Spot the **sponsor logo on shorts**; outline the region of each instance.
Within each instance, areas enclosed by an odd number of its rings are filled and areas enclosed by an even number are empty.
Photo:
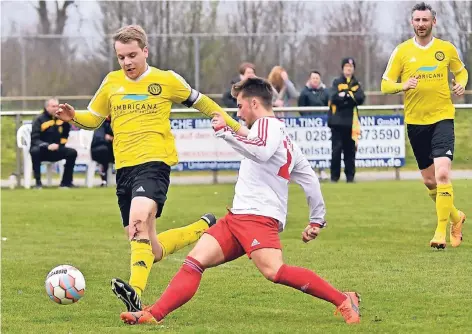
[[[135,191],[138,192],[145,192],[145,189],[141,186]]]
[[[452,151],[450,150],[449,150],[444,154],[448,155],[452,155]]]
[[[299,289],[303,292],[306,292],[310,284],[308,283],[304,285]]]
[[[254,246],[260,245],[260,242],[256,239],[255,238],[252,242],[251,247],[256,247]]]

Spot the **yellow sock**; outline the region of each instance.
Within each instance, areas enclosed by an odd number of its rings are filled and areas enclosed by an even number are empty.
[[[154,260],[154,256],[151,245],[149,240],[133,240],[130,242],[131,246],[131,273],[129,283],[136,291],[140,297],[146,286],[147,282]]]
[[[201,236],[209,227],[206,221],[201,219],[196,222],[187,226],[179,228],[171,229],[158,234],[157,236],[158,240],[162,247],[163,251],[163,258],[168,255],[172,254],[181,249],[197,241]]]
[[[438,223],[436,231],[437,234],[446,235],[446,231],[449,220],[450,213],[453,206],[453,189],[451,184],[440,184],[437,186],[436,209],[438,219]]]
[[[460,217],[458,209],[453,205],[452,206],[450,216],[451,221],[454,223],[459,222],[459,221],[461,217]],[[435,188],[436,189],[429,190],[429,195],[431,199],[435,202],[436,202],[437,193],[437,189]]]

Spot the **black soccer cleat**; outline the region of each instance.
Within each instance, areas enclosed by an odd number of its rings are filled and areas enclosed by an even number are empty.
[[[135,312],[142,311],[142,306],[141,302],[140,297],[133,288],[129,284],[118,278],[113,278],[111,281],[111,286],[112,290],[119,300],[120,299],[124,304],[127,308],[127,312]]]
[[[206,213],[200,218],[203,220],[207,223],[209,227],[210,227],[216,224],[217,221],[215,216],[211,213]]]

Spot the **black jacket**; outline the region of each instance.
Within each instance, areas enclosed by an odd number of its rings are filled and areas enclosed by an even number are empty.
[[[49,114],[45,109],[33,122],[32,126],[31,139],[31,147],[44,146],[48,146],[53,143],[59,144],[63,147],[67,142],[69,136],[70,128],[70,124],[64,122],[49,115]]]
[[[354,110],[360,105],[362,105],[365,99],[365,95],[358,80],[353,76],[348,84],[346,77],[342,76],[333,80],[333,85],[330,94],[328,117],[328,127],[352,127]],[[344,94],[344,96],[340,96],[339,93]]]
[[[298,101],[298,106],[302,107],[313,106],[328,106],[329,94],[327,89],[321,87],[317,89],[311,88],[305,86],[301,92]],[[303,112],[302,115],[314,115],[319,113],[313,112]]]
[[[222,98],[224,106],[228,108],[237,108],[237,103],[236,99],[232,97],[231,92],[232,85],[239,82],[240,80],[241,82],[240,77],[238,77],[231,80],[231,82],[230,89],[223,94],[223,98]]]
[[[99,128],[94,131],[91,147],[92,148],[103,145],[112,145],[111,141],[106,141],[105,136],[107,134],[111,136],[114,136],[111,126],[111,122],[107,119],[106,119]]]

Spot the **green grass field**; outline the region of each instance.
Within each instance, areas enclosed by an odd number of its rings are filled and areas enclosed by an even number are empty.
[[[284,248],[284,259],[289,264],[308,267],[340,289],[359,291],[362,296],[362,324],[352,327],[345,325],[341,318],[333,316],[334,306],[295,290],[266,281],[246,257],[205,272],[200,288],[193,300],[167,317],[164,323],[157,328],[158,332],[213,333],[429,333],[465,333],[471,331],[472,241],[470,223],[465,225],[465,241],[458,249],[431,250],[428,245],[436,224],[434,207],[420,181],[392,181],[351,184],[322,184],[328,212],[327,218],[329,225],[316,241],[306,244],[301,243],[301,233],[307,222],[308,211],[303,192],[297,187],[291,188],[287,229],[281,235]],[[7,238],[2,244],[2,333],[123,333],[156,332],[155,326],[129,327],[120,322],[119,314],[124,308],[110,291],[109,282],[112,277],[128,278],[129,245],[124,235],[113,189],[78,189],[70,190],[2,190],[2,237]],[[225,206],[232,202],[233,185],[203,186],[172,186],[163,217],[157,222],[160,231],[190,223],[206,211],[220,216],[225,213]],[[45,292],[44,281],[49,270],[60,264],[71,264],[83,271],[87,286],[85,296],[75,305],[63,306],[51,302]],[[144,303],[151,303],[160,295],[179,268],[190,248],[186,248],[154,266],[144,298]],[[457,207],[472,215],[472,180],[458,181],[454,185]]]

